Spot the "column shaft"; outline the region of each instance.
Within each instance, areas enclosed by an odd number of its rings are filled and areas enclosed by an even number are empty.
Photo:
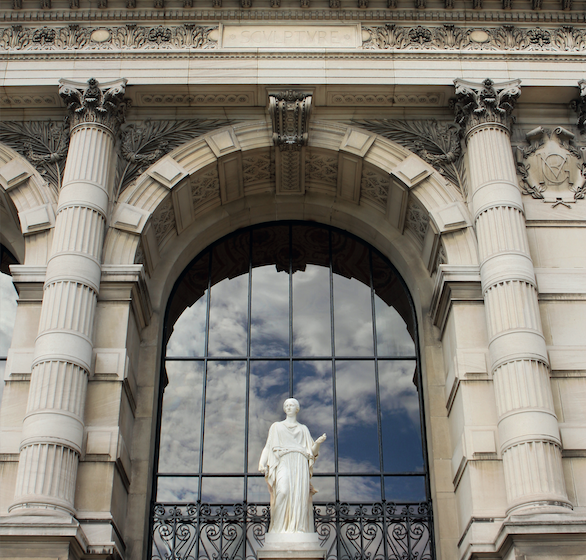
[[[84,430],[84,406],[93,353],[93,329],[101,271],[101,258],[109,201],[109,180],[114,152],[115,133],[119,122],[118,115],[111,115],[111,109],[117,105],[113,102],[104,110],[100,107],[108,93],[97,87],[97,82],[90,80],[87,87],[81,84],[74,87],[62,85],[61,94],[74,112],[68,156],[57,212],[52,250],[47,267],[38,336],[36,340],[27,409],[24,421],[15,497],[10,509],[11,513],[46,510],[75,514],[74,503],[77,466],[82,449]],[[124,91],[123,86],[114,99],[120,101]]]
[[[559,429],[554,410],[549,375],[549,363],[539,315],[538,297],[533,264],[530,256],[521,196],[517,184],[508,126],[514,100],[520,93],[517,81],[494,85],[489,79],[481,85],[456,80],[456,90],[460,97],[456,105],[456,115],[464,125],[468,154],[470,190],[479,250],[482,287],[484,295],[489,339],[489,349],[499,420],[499,435],[504,467],[509,512],[521,508],[558,505],[569,506],[563,477]]]

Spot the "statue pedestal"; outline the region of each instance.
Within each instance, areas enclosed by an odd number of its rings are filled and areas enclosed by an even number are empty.
[[[263,548],[258,549],[257,554],[258,560],[290,560],[294,559],[313,560],[324,560],[326,555],[326,550],[320,546],[317,533],[267,533],[265,536],[265,543]]]

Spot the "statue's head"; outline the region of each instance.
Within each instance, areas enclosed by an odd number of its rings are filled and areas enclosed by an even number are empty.
[[[289,398],[284,401],[283,405],[283,409],[286,413],[287,412],[286,408],[288,404],[293,404],[295,407],[296,412],[299,412],[300,408],[300,406],[298,400],[294,398]]]

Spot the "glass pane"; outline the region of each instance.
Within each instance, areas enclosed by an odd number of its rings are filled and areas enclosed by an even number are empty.
[[[244,464],[246,366],[245,361],[232,361],[230,362],[208,362],[205,420],[203,467],[203,472],[243,472]]]
[[[359,476],[353,477],[345,477],[339,477],[339,497],[340,501],[351,502],[380,502],[382,498],[381,494],[380,477],[363,477]]]
[[[382,425],[384,468],[386,472],[423,472],[423,463],[419,403],[418,393],[413,381],[416,365],[415,361],[381,361],[379,363],[379,379]]]
[[[335,346],[336,356],[353,356],[374,355],[371,298],[369,267],[369,253],[368,248],[353,239],[336,232],[332,232],[332,265],[333,269]]]
[[[377,352],[378,356],[415,356],[415,344],[407,330],[407,326],[395,308],[387,306],[378,296],[375,296],[375,306],[377,333]]]
[[[298,356],[326,356],[331,355],[331,323],[330,300],[329,257],[329,234],[327,229],[308,226],[293,226],[292,251],[293,281],[293,355]]]
[[[321,434],[326,433],[328,439],[321,445],[319,456],[314,466],[314,472],[335,472],[332,383],[331,361],[300,361],[293,364],[294,384],[294,395],[300,403],[299,420],[307,426],[314,440],[318,438]]]
[[[210,309],[209,356],[245,356],[247,352],[248,310],[248,278],[250,234],[246,233],[228,239],[215,247],[212,253],[212,283]]]
[[[368,472],[380,472],[380,466],[378,448],[378,438],[375,377],[373,361],[336,361],[336,387],[337,409],[338,439],[338,466],[339,472],[351,473]]]
[[[202,481],[202,502],[207,503],[243,502],[244,498],[244,479],[233,477],[204,477]]]
[[[157,482],[157,489],[156,500],[159,502],[196,502],[198,499],[198,477],[158,477]]]
[[[335,501],[335,477],[331,476],[313,476],[311,483],[316,492],[313,497],[313,501],[317,503],[322,502],[331,502]]]
[[[411,477],[385,477],[385,499],[389,501],[402,502],[420,502],[426,500],[425,481],[423,476],[413,476]]]
[[[201,420],[201,402],[203,383],[203,362],[166,362],[166,369],[169,382],[164,390],[161,423],[161,435],[159,455],[159,472],[188,473],[195,473],[199,471]]]
[[[268,504],[270,500],[270,496],[267,484],[264,477],[255,477],[253,478],[248,478],[248,494],[247,499],[249,503],[266,503]]]
[[[251,356],[289,356],[289,227],[284,225],[279,227],[263,228],[253,231],[251,327]]]
[[[386,261],[373,251],[372,259],[373,269],[373,284],[375,292],[375,307],[377,334],[377,356],[415,356],[413,315],[407,294],[398,277]]]
[[[14,327],[17,304],[17,293],[12,281],[12,277],[6,274],[0,273],[0,357],[6,357],[9,348],[11,344],[12,335]]]
[[[206,317],[207,297],[204,295],[190,307],[186,309],[174,325],[172,334],[167,345],[167,357],[180,356],[204,356],[205,350],[205,337]]]
[[[266,442],[270,426],[275,422],[283,420],[285,416],[282,407],[285,400],[289,394],[289,361],[265,362],[259,362],[251,361],[250,366],[249,426],[249,457],[248,468],[249,472],[258,472],[258,466],[261,454]]]

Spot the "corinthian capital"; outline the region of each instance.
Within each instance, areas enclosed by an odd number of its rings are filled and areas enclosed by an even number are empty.
[[[112,132],[116,133],[125,116],[126,103],[124,99],[125,87],[127,82],[124,78],[101,84],[95,79],[91,77],[86,84],[63,79],[60,80],[59,94],[67,105],[71,126],[87,122],[96,122],[108,127]]]
[[[312,103],[312,96],[308,94],[292,90],[269,95],[269,111],[272,119],[273,129],[273,138],[274,144],[282,150],[297,150],[306,145],[308,138],[308,129]]]
[[[498,123],[508,128],[511,121],[511,113],[514,108],[515,101],[521,93],[519,79],[506,82],[496,83],[489,79],[485,80],[480,84],[459,79],[454,80],[455,86],[456,99],[453,105],[455,113],[456,122],[462,125],[467,132],[476,125],[487,123]]]

